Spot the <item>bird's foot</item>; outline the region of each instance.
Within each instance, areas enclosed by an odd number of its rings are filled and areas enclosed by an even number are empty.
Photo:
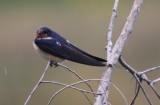
[[[58,63],[53,61],[50,61],[50,66],[52,69],[53,65],[55,69],[58,65]]]

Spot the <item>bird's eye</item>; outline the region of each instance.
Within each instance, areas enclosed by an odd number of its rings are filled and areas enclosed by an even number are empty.
[[[44,38],[48,37],[48,35],[42,31],[37,31],[37,38]]]
[[[42,32],[45,34],[47,34],[47,32],[45,31]]]

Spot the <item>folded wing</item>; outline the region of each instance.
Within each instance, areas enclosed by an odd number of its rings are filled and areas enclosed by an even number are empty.
[[[57,44],[57,40],[45,40],[41,39],[43,40],[35,40],[35,44],[43,51],[52,55],[65,59],[75,62],[88,65],[97,66],[106,66],[104,65],[106,64],[102,63],[107,61],[101,58],[96,57],[83,51],[75,46],[67,42],[64,42],[64,41],[60,43],[59,41]]]

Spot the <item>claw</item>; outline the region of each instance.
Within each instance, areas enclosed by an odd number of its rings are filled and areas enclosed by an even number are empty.
[[[52,68],[54,65],[54,68],[58,66],[58,63],[53,61],[50,61],[50,67]]]

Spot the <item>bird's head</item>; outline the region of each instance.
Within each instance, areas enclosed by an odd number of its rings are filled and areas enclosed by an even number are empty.
[[[43,26],[39,27],[37,30],[37,34],[36,38],[46,38],[51,36],[52,34],[52,30],[47,27]]]

